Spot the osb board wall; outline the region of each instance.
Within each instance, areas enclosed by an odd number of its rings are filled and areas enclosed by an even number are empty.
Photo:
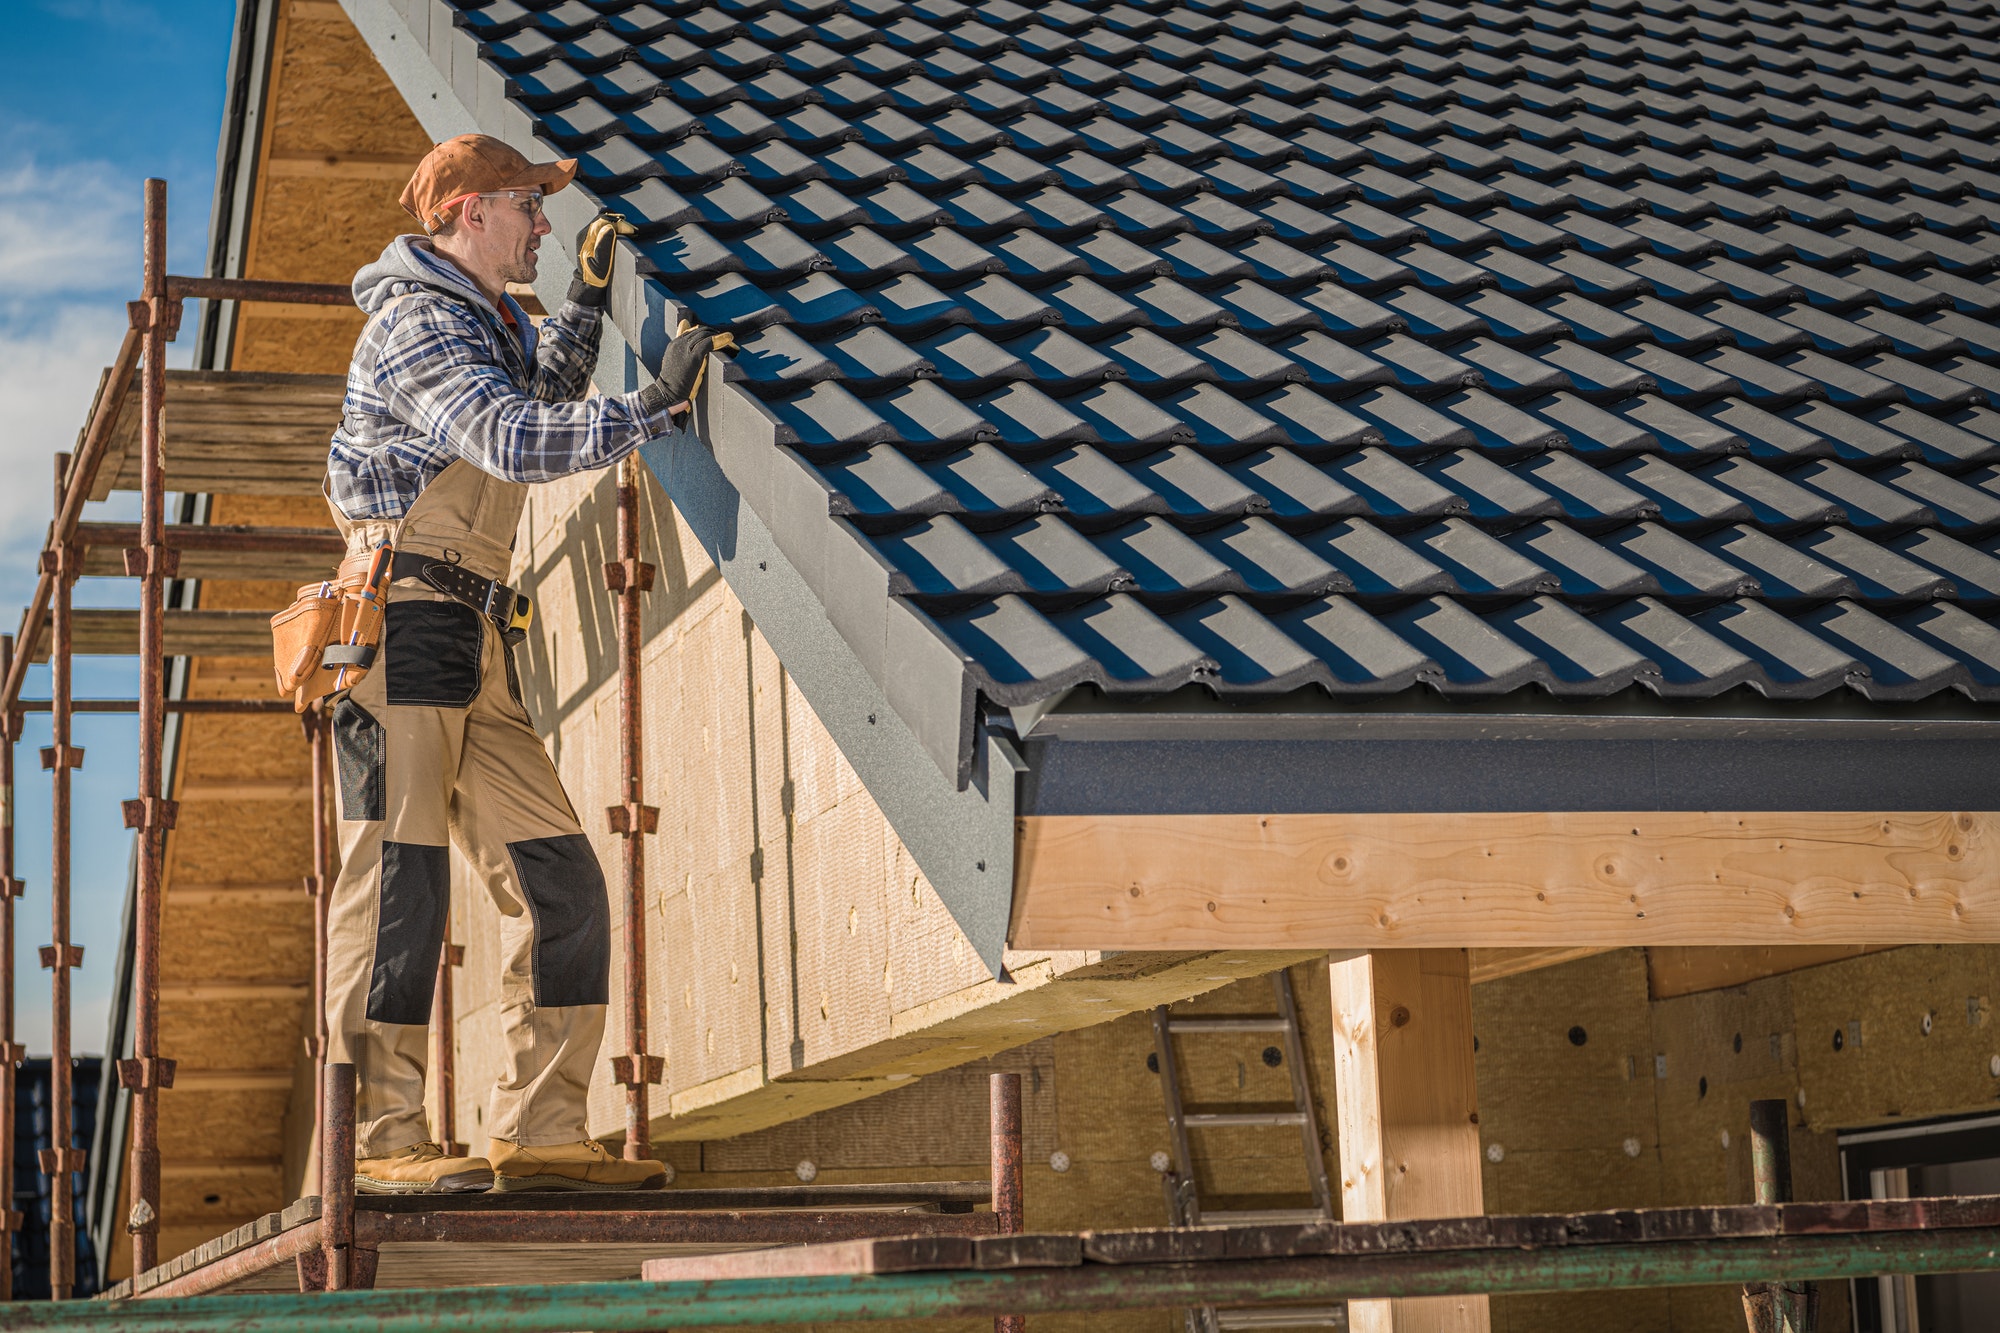
[[[298,1139],[290,1079],[301,1053],[312,965],[311,902],[300,886],[310,867],[309,754],[297,723],[287,717],[200,717],[183,720],[175,794],[183,805],[168,843],[162,941],[162,1046],[189,1078],[162,1096],[162,1257],[174,1255],[283,1204],[297,1193],[303,1164],[293,1143],[291,1171],[285,1171],[288,1119]],[[244,275],[259,278],[345,282],[409,222],[394,201],[410,166],[430,147],[427,139],[335,2],[293,0],[280,11]],[[341,373],[362,320],[358,312],[311,307],[245,305],[229,366],[240,371]],[[328,513],[319,499],[215,497],[211,522],[295,526],[326,526]],[[191,678],[191,698],[257,697],[271,693],[269,661],[261,659],[200,659]],[[294,587],[272,582],[209,583],[200,590],[205,609],[270,609],[290,601]],[[107,1269],[113,1279],[129,1274],[130,1247],[121,1230]],[[231,1077],[260,1086],[215,1089]]]

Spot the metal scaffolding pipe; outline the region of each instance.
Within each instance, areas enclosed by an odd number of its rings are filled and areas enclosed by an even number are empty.
[[[126,825],[138,831],[138,863],[132,991],[134,998],[134,1059],[120,1062],[121,1083],[131,1092],[130,1197],[134,1272],[156,1266],[161,1199],[158,1133],[158,1091],[172,1082],[172,1063],[160,1057],[158,1010],[162,868],[165,833],[173,824],[173,806],[162,796],[164,666],[163,653],[164,580],[172,570],[163,532],[165,502],[161,432],[165,381],[165,343],[178,319],[178,300],[168,296],[166,280],[167,183],[157,178],[145,182],[144,291],[147,313],[142,374],[140,545],[126,552],[127,569],[140,575],[139,620],[138,795],[125,809]]]
[[[355,1232],[356,1072],[354,1064],[342,1062],[325,1064],[322,1112],[326,1155],[322,1159],[320,1236],[326,1257],[325,1282],[327,1291],[340,1291],[349,1287]]]
[[[15,874],[15,749],[23,725],[19,712],[0,709],[0,1247],[11,1256],[12,1236],[19,1229],[22,1215],[14,1207],[15,1086],[17,1067],[25,1052],[16,1040],[15,975],[15,904],[22,894],[22,884]],[[14,636],[0,633],[0,679],[11,670],[15,649]],[[0,1266],[0,1302],[13,1300],[11,1259]]]
[[[2,1325],[9,1330],[88,1328],[147,1333],[280,1333],[307,1326],[319,1333],[445,1333],[452,1330],[546,1333],[577,1329],[621,1330],[899,1319],[989,1318],[999,1314],[1213,1306],[1258,1306],[1483,1293],[1504,1294],[1739,1284],[1781,1273],[1792,1279],[1841,1279],[1885,1274],[2000,1270],[2000,1227],[1642,1242],[1600,1245],[1341,1255],[1161,1264],[1082,1264],[1074,1267],[741,1279],[668,1283],[620,1282],[386,1290],[304,1295],[251,1294],[132,1302],[118,1307],[35,1305],[8,1312]]]
[[[642,597],[653,585],[655,567],[640,560],[640,473],[638,457],[628,455],[620,465],[616,490],[618,559],[605,565],[606,586],[618,598],[619,685],[621,748],[621,804],[608,808],[609,828],[623,837],[625,873],[623,915],[626,1053],[612,1059],[613,1078],[626,1088],[626,1132],[622,1155],[632,1161],[651,1157],[649,1087],[663,1076],[663,1062],[648,1051],[644,836],[657,831],[658,809],[644,804],[644,750],[640,651]]]
[[[74,533],[130,387],[143,345],[142,331],[148,320],[143,301],[128,305],[130,321],[96,407],[86,427],[84,438],[70,463],[62,501],[52,522],[46,546],[51,549]],[[43,569],[23,616],[17,643],[31,646],[39,640],[46,623],[55,575]],[[8,669],[0,689],[0,708],[8,707],[18,700],[34,654],[20,651]]]
[[[451,942],[450,913],[447,906],[445,940],[439,958],[434,985],[432,1043],[432,1073],[437,1100],[437,1115],[434,1131],[439,1144],[448,1155],[463,1155],[468,1147],[456,1137],[455,1084],[455,1020],[452,970],[463,962],[464,947]]]
[[[272,699],[165,699],[160,701],[162,712],[172,714],[292,714],[296,711],[290,698]],[[70,705],[71,714],[117,714],[138,712],[138,700],[73,700]],[[28,699],[16,701],[15,710],[24,713],[50,712],[51,700]]]
[[[312,821],[312,874],[306,877],[305,887],[313,899],[314,949],[310,1050],[315,1072],[313,1161],[322,1174],[320,1193],[324,1193],[326,1079],[325,1074],[328,1043],[326,1008],[328,922],[332,881],[327,779],[331,719],[317,703],[301,717],[310,746]]]
[[[1021,1076],[1012,1072],[990,1074],[989,1082],[990,1147],[992,1183],[992,1206],[999,1235],[1018,1234],[1025,1229],[1024,1213]],[[1024,1333],[1025,1319],[1019,1314],[997,1315],[993,1322],[995,1333]]]
[[[348,285],[215,277],[196,277],[172,275],[164,279],[164,293],[170,300],[197,299],[255,301],[301,304],[353,305],[352,287]]]
[[[41,752],[42,766],[51,773],[50,942],[40,950],[41,965],[51,972],[51,1026],[49,1146],[40,1151],[39,1164],[51,1183],[49,1261],[51,1298],[67,1300],[75,1283],[74,1158],[80,1156],[73,1145],[73,1101],[71,1047],[71,969],[80,963],[82,951],[71,942],[70,917],[71,829],[71,771],[82,764],[82,752],[72,745],[72,598],[75,576],[75,550],[61,543],[41,555],[44,566],[54,575],[51,610],[51,745]]]

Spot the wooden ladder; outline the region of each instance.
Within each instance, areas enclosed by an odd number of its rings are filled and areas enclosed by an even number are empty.
[[[1275,1015],[1171,1015],[1165,1005],[1155,1008],[1152,1019],[1159,1075],[1170,1131],[1172,1162],[1161,1174],[1171,1225],[1178,1227],[1279,1224],[1337,1220],[1309,1089],[1294,993],[1287,971],[1270,974],[1277,1010]],[[1312,1207],[1258,1209],[1204,1208],[1190,1149],[1190,1129],[1294,1127],[1299,1131]],[[1188,1111],[1181,1094],[1174,1038],[1191,1035],[1224,1035],[1265,1032],[1282,1034],[1282,1056],[1290,1077],[1292,1110]],[[1234,1310],[1200,1307],[1186,1311],[1188,1333],[1221,1333],[1225,1330],[1280,1328],[1347,1328],[1345,1303],[1333,1306]]]

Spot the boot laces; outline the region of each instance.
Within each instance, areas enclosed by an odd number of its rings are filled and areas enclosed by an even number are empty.
[[[406,1150],[412,1160],[420,1162],[441,1159],[446,1155],[440,1145],[433,1141],[420,1141]]]

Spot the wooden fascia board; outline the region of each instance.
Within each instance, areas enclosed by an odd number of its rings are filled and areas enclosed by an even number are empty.
[[[1036,949],[1403,948],[1543,949],[1561,947],[1970,943],[2000,940],[2000,814],[1972,812],[1801,812],[1485,813],[1450,814],[1272,814],[1027,816],[1018,821],[1011,945]]]

